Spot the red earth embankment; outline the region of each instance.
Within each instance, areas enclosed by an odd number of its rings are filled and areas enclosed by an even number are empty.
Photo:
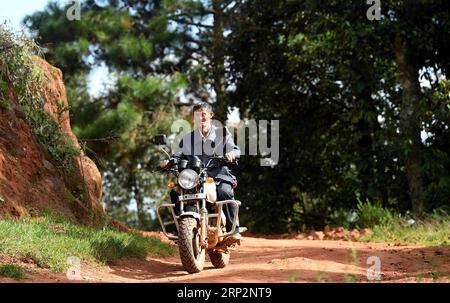
[[[78,222],[88,223],[99,219],[103,214],[103,209],[101,204],[102,182],[101,175],[94,162],[82,153],[74,158],[74,171],[69,174],[61,169],[45,151],[45,147],[39,143],[30,125],[13,89],[14,85],[5,74],[1,74],[2,80],[9,84],[7,93],[0,97],[7,107],[0,107],[0,218],[7,214],[17,218],[26,214],[33,210],[50,209]],[[34,62],[42,72],[45,79],[42,89],[45,101],[43,106],[45,111],[55,121],[59,123],[61,131],[68,139],[75,148],[79,148],[79,144],[71,129],[68,111],[59,112],[61,107],[67,108],[68,104],[61,71],[38,57],[34,57]]]

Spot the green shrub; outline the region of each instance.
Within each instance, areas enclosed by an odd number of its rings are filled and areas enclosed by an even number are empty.
[[[394,219],[395,215],[388,209],[381,206],[381,203],[377,202],[371,203],[367,198],[365,203],[358,197],[357,210],[358,219],[356,224],[360,228],[370,228],[378,225],[382,225],[386,224],[390,222]]]
[[[13,264],[5,264],[0,266],[0,276],[14,279],[19,280],[23,279],[25,277],[24,272],[24,270],[20,266]]]

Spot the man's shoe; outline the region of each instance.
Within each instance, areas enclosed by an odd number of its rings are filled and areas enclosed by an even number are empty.
[[[242,236],[239,232],[237,232],[233,234],[228,237],[228,238],[232,243],[239,242],[241,240]]]
[[[238,228],[239,232],[239,233],[243,233],[247,231],[247,227],[240,227]]]

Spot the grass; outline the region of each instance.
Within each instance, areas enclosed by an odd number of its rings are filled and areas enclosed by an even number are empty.
[[[11,278],[16,280],[20,280],[24,279],[25,276],[23,268],[17,265],[13,264],[5,264],[0,266],[0,276],[2,277]]]
[[[5,254],[10,256],[31,258],[41,267],[48,268],[54,272],[64,272],[68,267],[67,261],[69,257],[73,256],[81,259],[83,263],[101,264],[125,257],[134,257],[143,258],[147,256],[158,257],[173,255],[176,251],[173,247],[155,238],[143,237],[137,234],[127,233],[108,227],[101,229],[72,224],[65,219],[54,215],[47,215],[39,218],[26,218],[18,220],[8,219],[0,220],[0,254]]]
[[[420,244],[431,247],[432,246],[439,246],[450,245],[450,241],[449,237],[450,233],[450,219],[440,220],[423,220],[416,222],[413,226],[409,226],[403,219],[399,219],[382,225],[377,225],[372,228],[373,232],[372,235],[361,238],[362,241],[385,242],[395,242]]]
[[[440,209],[434,211],[433,213],[427,214],[422,219],[416,219],[412,222],[407,221],[412,219],[395,213],[387,209],[372,205],[368,206],[361,206],[359,213],[360,218],[364,218],[366,223],[360,226],[372,228],[373,234],[359,239],[363,241],[408,243],[419,244],[426,246],[439,246],[450,245],[450,215],[448,210]],[[373,224],[366,224],[370,222]],[[367,212],[371,212],[369,215]]]
[[[380,202],[371,203],[368,198],[364,203],[358,196],[357,211],[357,220],[356,224],[360,227],[371,227],[379,225],[383,225],[387,223],[392,222],[395,217],[392,211],[386,208],[382,207]]]

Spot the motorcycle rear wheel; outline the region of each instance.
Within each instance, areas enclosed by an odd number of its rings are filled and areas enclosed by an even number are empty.
[[[231,252],[226,253],[224,252],[215,251],[211,251],[210,250],[209,255],[211,262],[215,268],[222,268],[226,267],[229,263]]]
[[[203,270],[204,266],[205,258],[205,249],[201,248],[200,243],[200,228],[199,224],[196,219],[190,217],[186,217],[181,219],[179,223],[179,237],[178,242],[180,257],[183,266],[186,271],[190,273],[197,273]]]

